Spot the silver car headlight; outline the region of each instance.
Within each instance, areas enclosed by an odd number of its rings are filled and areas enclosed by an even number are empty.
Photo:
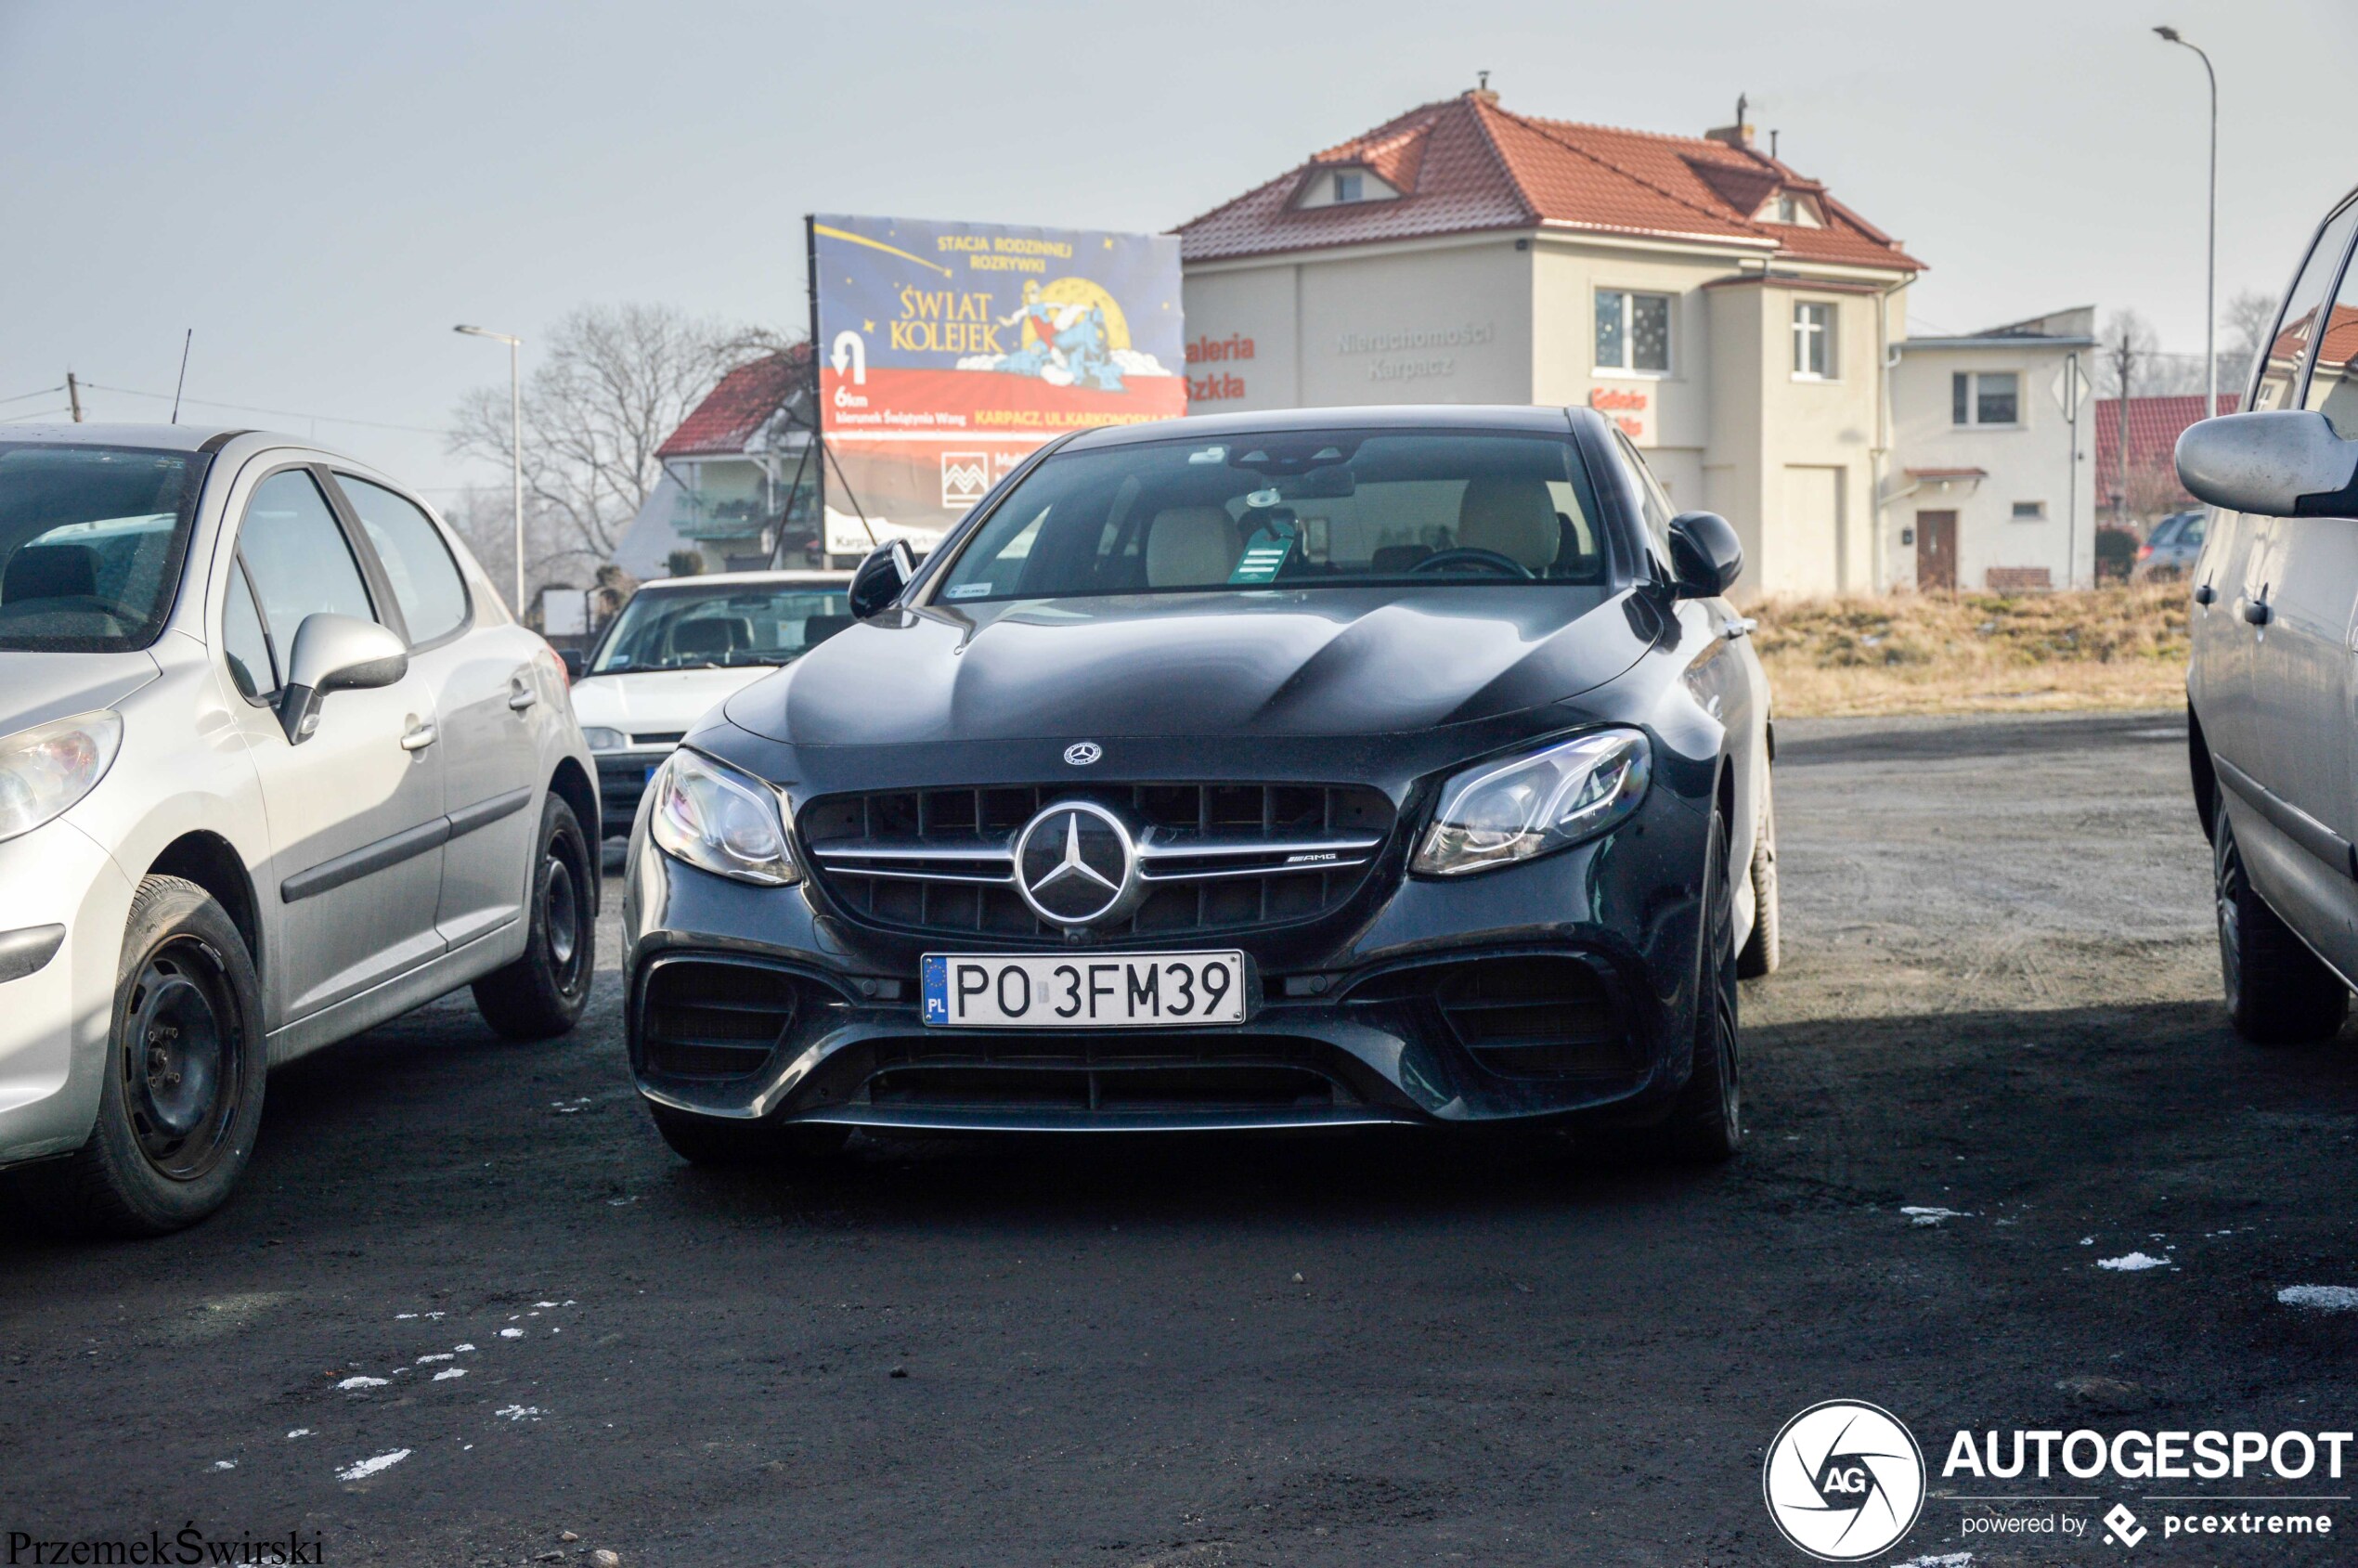
[[[628,744],[626,733],[611,728],[586,725],[582,732],[587,745],[593,753],[624,749]]]
[[[1642,802],[1650,782],[1651,751],[1645,734],[1635,730],[1614,729],[1586,734],[1520,758],[1485,763],[1455,775],[1445,786],[1435,816],[1413,861],[1411,870],[1426,875],[1460,875],[1528,860],[1599,836],[1631,815]]]
[[[72,716],[0,738],[0,842],[19,836],[56,818],[84,797],[105,775],[119,751],[123,727],[120,716],[110,709]]]
[[[791,849],[783,803],[775,790],[760,781],[697,753],[682,749],[672,752],[653,779],[650,833],[659,849],[679,861],[719,875],[761,886],[784,886],[800,879]]]

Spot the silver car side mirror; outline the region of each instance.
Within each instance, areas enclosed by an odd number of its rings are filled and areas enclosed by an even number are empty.
[[[323,613],[307,616],[297,629],[289,661],[289,679],[279,706],[279,715],[290,744],[301,744],[317,730],[322,698],[332,691],[381,688],[401,680],[408,671],[407,650],[396,634],[374,622],[342,615]]]
[[[2187,491],[2202,501],[2223,510],[2274,516],[2348,515],[2358,512],[2358,442],[2341,440],[2322,412],[2300,410],[2269,410],[2220,416],[2195,423],[2181,434],[2175,448],[2176,472]]]

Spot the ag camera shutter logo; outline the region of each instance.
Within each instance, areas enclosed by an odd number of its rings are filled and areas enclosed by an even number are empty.
[[[1849,1562],[1878,1556],[1906,1536],[1920,1514],[1925,1492],[1925,1468],[1921,1450],[1907,1428],[1888,1412],[1864,1402],[1835,1400],[1811,1406],[1788,1421],[1770,1444],[1763,1465],[1763,1490],[1769,1515],[1786,1539],[1807,1555],[1824,1562]]]

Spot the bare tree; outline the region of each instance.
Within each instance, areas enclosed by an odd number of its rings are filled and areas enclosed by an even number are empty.
[[[662,475],[655,450],[728,369],[777,346],[776,334],[695,318],[667,305],[624,304],[577,307],[542,336],[523,392],[523,461],[526,492],[527,552],[550,563],[577,560],[582,577],[611,557],[625,530]],[[508,388],[486,385],[470,393],[454,412],[450,451],[503,464],[509,461],[511,433]]]
[[[2266,343],[2277,311],[2276,297],[2255,290],[2237,291],[2226,303],[2222,317],[2223,335],[2220,357],[2221,390],[2238,393],[2248,386],[2253,369]]]
[[[2157,353],[2157,340],[2151,326],[2141,314],[2131,308],[2113,312],[2099,335],[2101,343],[2096,379],[2097,395],[2105,398],[2151,395],[2153,389],[2148,383],[2149,363]]]

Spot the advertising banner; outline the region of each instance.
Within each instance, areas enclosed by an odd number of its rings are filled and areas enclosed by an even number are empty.
[[[1178,240],[1173,237],[823,214],[810,218],[823,432],[835,460],[825,478],[826,550],[853,554],[896,536],[927,546],[961,519],[998,479],[1044,442],[1075,428],[1178,417],[1186,411]]]

